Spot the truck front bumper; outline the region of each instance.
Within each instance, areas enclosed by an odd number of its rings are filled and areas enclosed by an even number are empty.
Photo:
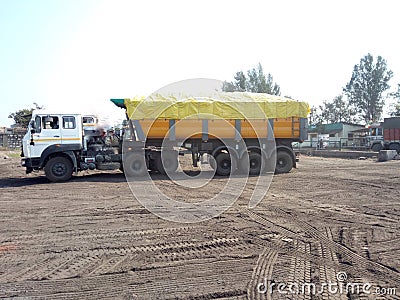
[[[21,165],[24,167],[29,168],[39,168],[40,162],[40,158],[23,158],[21,161]]]

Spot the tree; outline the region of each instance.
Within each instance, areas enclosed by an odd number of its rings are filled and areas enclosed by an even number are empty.
[[[228,82],[226,81],[223,83],[222,90],[227,92],[240,91],[245,91],[257,93],[266,93],[274,95],[280,95],[280,86],[273,81],[273,76],[269,73],[265,75],[262,67],[260,62],[257,67],[247,71],[247,77],[243,71],[240,71],[235,74],[233,82]]]
[[[393,97],[397,99],[397,102],[393,104],[392,105],[390,110],[389,113],[392,116],[400,116],[400,84],[398,84],[398,88],[396,92],[391,94]]]
[[[246,84],[247,80],[245,74],[242,72],[244,71],[240,71],[236,73],[234,77],[234,82],[230,82],[224,81],[223,85],[222,90],[226,92],[242,91],[246,91]]]
[[[322,123],[322,119],[320,110],[321,106],[319,108],[315,106],[312,106],[310,109],[309,120],[309,124],[311,125],[315,125],[319,123]]]
[[[328,123],[348,122],[350,123],[355,121],[356,111],[350,107],[349,103],[344,99],[343,95],[337,95],[333,100],[329,101],[323,101],[323,104],[319,106],[320,113],[319,120],[323,122]]]
[[[21,127],[25,128],[28,127],[29,122],[31,118],[33,110],[36,109],[42,109],[43,107],[44,106],[40,106],[36,103],[32,103],[36,106],[34,108],[26,109],[22,109],[10,114],[8,117],[14,119],[15,124],[17,127]]]
[[[343,90],[349,99],[349,104],[355,108],[357,112],[366,123],[379,121],[382,113],[385,100],[387,96],[385,93],[390,87],[388,83],[393,75],[392,71],[388,70],[386,61],[379,55],[375,63],[372,54],[368,54],[361,59],[359,64],[354,66],[354,67],[351,79]]]

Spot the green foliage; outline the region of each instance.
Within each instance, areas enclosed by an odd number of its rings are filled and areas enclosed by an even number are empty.
[[[238,71],[234,77],[235,81],[235,87],[236,87],[238,91],[245,91],[246,89],[246,77],[242,71]]]
[[[316,106],[312,106],[310,109],[309,120],[309,124],[311,125],[315,125],[319,123],[322,123],[321,114],[317,107]]]
[[[400,84],[398,84],[398,88],[396,92],[391,94],[393,95],[392,96],[396,98],[397,102],[392,105],[390,109],[389,114],[392,116],[400,116]]]
[[[40,109],[44,107],[42,106],[40,106],[36,103],[34,103],[35,107],[34,108],[26,109],[22,109],[10,114],[8,117],[14,119],[15,125],[19,127],[26,128],[27,128],[32,115],[33,110],[36,109]]]
[[[279,85],[273,81],[273,77],[269,72],[266,76],[260,63],[257,67],[247,71],[247,77],[243,71],[240,71],[235,74],[233,82],[228,82],[226,81],[223,83],[222,90],[227,92],[242,91],[246,91],[256,93],[265,93],[275,95],[279,95],[281,94]]]
[[[343,122],[347,122],[349,123],[356,122],[356,111],[350,107],[348,102],[343,95],[338,95],[330,101],[325,100],[322,105],[316,106],[311,107],[310,111],[309,122],[312,125]]]
[[[330,123],[347,122],[351,123],[356,121],[356,111],[350,107],[349,102],[344,99],[343,95],[337,95],[333,100],[329,101],[323,101],[323,105],[319,105],[320,114],[319,118],[321,122]]]
[[[349,105],[355,108],[357,112],[366,123],[379,121],[382,113],[384,104],[386,97],[385,93],[390,87],[388,83],[393,75],[392,71],[388,70],[386,61],[379,55],[375,63],[372,54],[368,54],[361,59],[359,64],[354,66],[354,67],[351,79],[343,90],[349,99]]]

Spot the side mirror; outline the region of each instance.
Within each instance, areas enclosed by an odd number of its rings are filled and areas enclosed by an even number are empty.
[[[35,134],[36,132],[37,131],[33,128],[30,130],[31,134]]]
[[[35,124],[34,120],[31,120],[30,123],[30,127],[33,129],[35,129]]]

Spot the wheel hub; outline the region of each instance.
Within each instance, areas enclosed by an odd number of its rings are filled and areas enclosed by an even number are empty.
[[[61,176],[65,174],[66,170],[66,169],[65,165],[61,163],[58,163],[54,165],[52,171],[53,169],[53,173],[57,176]]]

